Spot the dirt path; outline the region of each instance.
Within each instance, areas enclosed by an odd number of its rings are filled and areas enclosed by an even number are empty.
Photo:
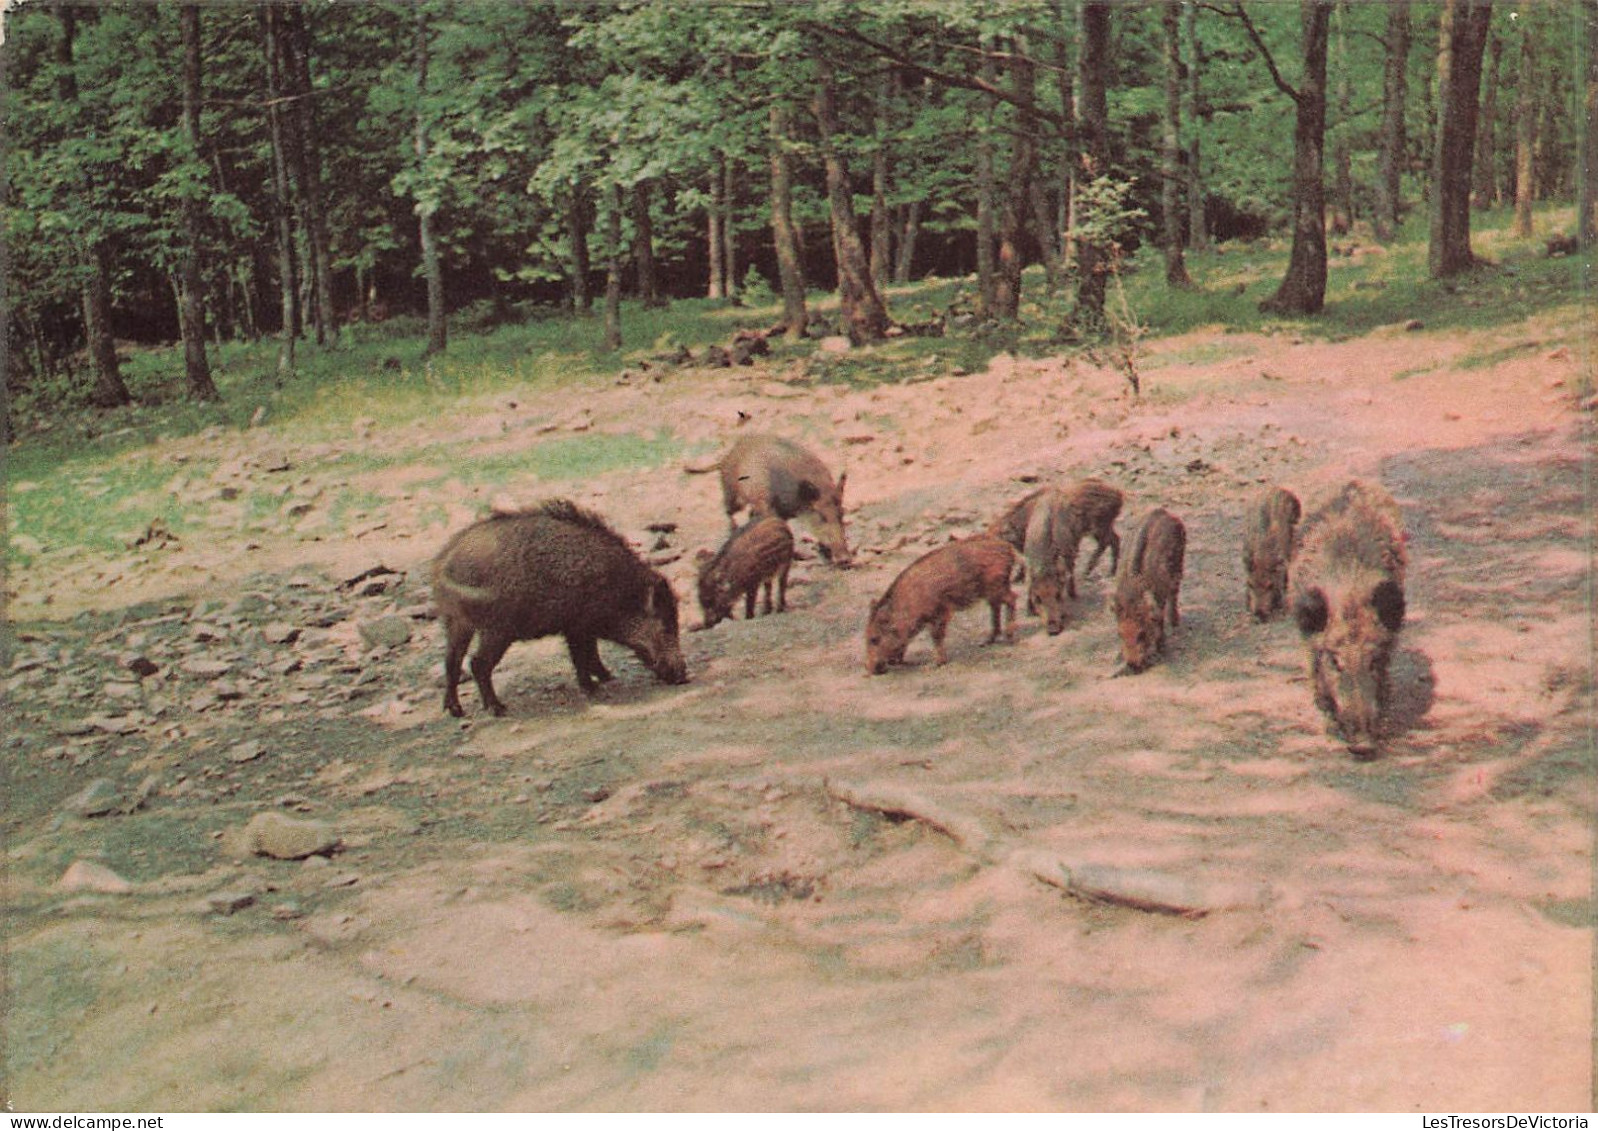
[[[225,478],[286,475],[283,498],[312,500],[339,475],[269,432],[183,441],[167,452],[176,469],[221,460],[205,491],[180,483],[215,533],[103,560],[80,554],[9,580],[20,631],[6,690],[7,1092],[20,1109],[711,1109],[1591,1110],[1593,1071],[1592,429],[1564,326],[1548,322],[1482,335],[1389,332],[1337,344],[1218,334],[1160,343],[1139,405],[1118,398],[1119,377],[1089,368],[1002,358],[986,373],[885,388],[809,387],[772,372],[701,375],[568,395],[357,438],[368,451],[448,444],[454,464],[372,472],[357,485],[376,500],[351,529],[251,525],[210,489]],[[668,689],[616,652],[617,682],[585,701],[558,641],[515,647],[497,678],[510,718],[439,714],[439,650],[420,565],[489,495],[451,472],[521,445],[671,430],[687,455],[714,451],[741,412],[848,465],[854,571],[800,564],[786,614],[684,635],[693,682]],[[1027,618],[1017,643],[983,648],[985,613],[957,616],[942,669],[923,636],[891,675],[865,677],[860,634],[867,603],[922,550],[980,526],[1028,485],[1094,474],[1127,490],[1121,531],[1156,503],[1182,515],[1190,533],[1183,619],[1165,664],[1120,680],[1101,566],[1058,638]],[[1292,624],[1247,619],[1239,554],[1245,501],[1266,482],[1310,493],[1355,474],[1381,480],[1402,505],[1412,561],[1387,748],[1359,763],[1323,733]],[[692,551],[725,535],[714,482],[669,471],[513,483],[518,498],[570,493],[651,549],[648,522],[678,523],[662,552],[679,595],[691,595]],[[344,850],[300,864],[247,855],[239,830],[268,808],[334,823]],[[1062,868],[1188,901],[1204,914],[1163,914],[1065,893]],[[59,882],[76,861],[106,865],[129,890],[70,889]],[[94,780],[126,812],[79,818],[63,807]]]

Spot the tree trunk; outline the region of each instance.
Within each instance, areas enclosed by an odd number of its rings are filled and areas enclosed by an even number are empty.
[[[914,254],[919,234],[921,218],[921,201],[915,200],[905,206],[903,222],[893,276],[895,283],[906,284],[911,281],[914,261]]]
[[[426,8],[418,2],[415,17],[415,66],[417,90],[415,129],[415,150],[421,183],[416,204],[423,269],[426,282],[428,335],[424,355],[432,356],[443,352],[448,344],[441,259],[433,227],[433,217],[436,207],[426,182],[428,151],[426,102],[429,54]]]
[[[724,190],[723,178],[719,167],[712,171],[710,178],[710,201],[708,209],[707,253],[709,264],[709,274],[707,297],[714,299],[725,298],[729,293],[725,279],[725,266],[722,198]]]
[[[612,352],[620,350],[622,345],[621,311],[620,306],[624,260],[622,249],[622,211],[624,204],[623,191],[619,184],[612,183],[607,190],[607,214],[606,233],[607,255],[607,276],[604,306],[604,325],[603,348]]]
[[[997,100],[990,95],[986,101],[986,121],[978,126],[976,144],[976,263],[978,286],[976,312],[980,318],[994,315],[996,276],[994,248],[995,242],[996,187],[992,138],[996,127]],[[992,86],[997,85],[997,72],[989,38],[984,35],[981,68],[983,81]]]
[[[295,96],[293,104],[301,148],[300,163],[303,173],[301,184],[306,204],[310,275],[314,283],[314,324],[317,345],[337,342],[338,324],[332,288],[332,274],[329,235],[321,189],[321,156],[309,62],[309,35],[302,8],[290,5],[283,10],[283,45],[288,66],[283,87]]]
[[[788,149],[789,143],[788,111],[785,105],[774,101],[769,112],[770,145],[769,162],[773,238],[784,308],[785,336],[792,341],[803,339],[808,321],[802,263],[792,216],[792,164]]]
[[[1501,35],[1492,35],[1490,53],[1491,60],[1487,74],[1476,138],[1476,150],[1473,173],[1473,206],[1478,210],[1486,210],[1494,204],[1498,198],[1496,168],[1497,159],[1495,134],[1500,71],[1504,44]]]
[[[109,408],[129,404],[133,400],[121,376],[110,319],[109,269],[105,244],[98,233],[80,233],[90,245],[79,249],[81,280],[80,288],[86,347],[94,374],[94,385],[90,393],[90,403],[96,407]],[[62,104],[70,113],[76,110],[78,98],[74,53],[76,13],[70,6],[58,3],[54,6],[61,25],[61,38],[57,41],[58,93]]]
[[[185,372],[189,395],[197,401],[213,401],[221,398],[212,378],[204,339],[205,320],[203,308],[200,235],[203,213],[199,199],[191,193],[185,196],[182,207],[182,218],[185,236],[180,275],[181,317],[185,356]],[[200,7],[186,3],[180,9],[182,48],[182,118],[183,134],[192,160],[200,160],[201,50]]]
[[[1107,87],[1108,83],[1111,5],[1105,0],[1082,0],[1079,16],[1081,39],[1079,54],[1076,111],[1079,142],[1078,177],[1084,184],[1109,173]],[[1112,250],[1093,240],[1078,238],[1075,243],[1078,274],[1076,321],[1089,328],[1103,326],[1108,274],[1113,267]],[[1077,217],[1073,215],[1072,228],[1077,229]]]
[[[1183,184],[1181,165],[1180,125],[1183,66],[1180,47],[1181,33],[1181,0],[1164,0],[1162,11],[1165,57],[1165,92],[1162,149],[1162,200],[1165,277],[1168,287],[1191,287],[1183,251],[1181,203]]]
[[[1294,228],[1287,273],[1275,294],[1260,304],[1261,311],[1283,314],[1315,314],[1323,309],[1327,274],[1325,208],[1323,176],[1328,33],[1332,0],[1301,0],[1302,80],[1293,95],[1295,105]]]
[[[1338,72],[1337,89],[1338,120],[1333,135],[1333,162],[1334,178],[1332,230],[1338,234],[1345,234],[1351,231],[1355,217],[1354,191],[1350,132],[1352,128],[1352,97],[1350,67],[1345,30],[1347,15],[1347,0],[1339,0],[1334,12]]]
[[[277,233],[276,246],[282,321],[277,366],[278,375],[290,374],[295,368],[295,349],[296,303],[290,194],[285,149],[286,143],[281,102],[280,52],[278,47],[280,8],[277,4],[264,4],[259,10],[259,19],[263,33],[268,105],[267,114],[271,138],[273,183],[276,195],[275,224]]]
[[[1015,121],[1010,165],[1000,218],[998,251],[994,293],[994,315],[1002,320],[1012,322],[1018,319],[1024,268],[1022,241],[1032,202],[1032,185],[1036,166],[1035,68],[1030,58],[1025,40],[1017,39],[1011,46],[1009,65],[1010,89],[1015,108]]]
[[[1481,64],[1492,14],[1492,0],[1445,0],[1439,35],[1438,123],[1433,163],[1431,217],[1428,249],[1428,271],[1432,278],[1445,278],[1470,269],[1476,263],[1470,247],[1470,176],[1475,137]]]
[[[1061,266],[1059,234],[1054,223],[1054,212],[1043,175],[1035,175],[1032,179],[1030,198],[1031,222],[1034,238],[1039,246],[1045,272],[1045,289],[1047,294],[1052,295],[1058,291]]]
[[[1077,120],[1075,78],[1071,56],[1071,43],[1080,41],[1081,0],[1057,0],[1059,32],[1055,37],[1056,49],[1055,58],[1057,88],[1063,115],[1069,123]],[[1073,128],[1067,127],[1064,132],[1061,181],[1059,185],[1060,215],[1056,226],[1060,233],[1060,268],[1068,273],[1076,262],[1073,228],[1074,210],[1074,189],[1080,142]]]
[[[1407,94],[1407,64],[1410,42],[1410,7],[1408,3],[1394,3],[1389,6],[1386,28],[1383,91],[1383,112],[1378,141],[1378,172],[1376,180],[1373,222],[1377,239],[1386,244],[1395,238],[1401,214],[1401,179],[1406,160],[1405,106]]]
[[[1513,235],[1520,238],[1530,238],[1533,233],[1532,209],[1534,193],[1533,160],[1536,131],[1535,69],[1533,41],[1529,26],[1522,26],[1521,31],[1521,48],[1518,68],[1515,113],[1516,150]]]
[[[590,288],[591,268],[588,241],[589,232],[587,192],[582,183],[573,183],[567,197],[566,222],[573,311],[580,315],[587,315],[592,309],[592,294]]]
[[[633,256],[637,274],[637,288],[643,307],[647,309],[657,309],[668,305],[661,293],[653,247],[653,233],[649,181],[640,181],[634,186],[632,197],[634,229]]]
[[[1189,133],[1187,178],[1188,246],[1195,250],[1207,250],[1210,244],[1202,169],[1201,134],[1205,117],[1202,107],[1201,75],[1205,64],[1201,41],[1198,36],[1196,14],[1198,3],[1194,0],[1183,0],[1184,24],[1189,56],[1188,69],[1188,103],[1187,118]]]
[[[737,300],[740,291],[739,266],[737,251],[736,203],[737,197],[737,169],[735,160],[724,152],[721,156],[722,196],[723,215],[721,227],[724,262],[723,272],[725,295],[729,300]]]
[[[872,196],[870,220],[870,271],[874,285],[880,293],[889,285],[891,273],[891,237],[892,225],[887,203],[890,168],[888,149],[889,122],[894,74],[891,69],[884,69],[880,77],[877,97],[873,108],[875,144],[872,156]]]
[[[886,309],[872,282],[866,250],[860,237],[846,161],[834,143],[838,130],[835,106],[833,67],[826,57],[818,52],[813,55],[816,85],[813,107],[826,174],[842,315],[851,341],[858,344],[883,338],[890,323]]]

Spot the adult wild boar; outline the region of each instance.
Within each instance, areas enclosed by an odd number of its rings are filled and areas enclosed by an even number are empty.
[[[929,627],[939,665],[948,662],[944,639],[952,614],[985,598],[991,609],[992,629],[988,643],[998,640],[1001,630],[1001,609],[1009,610],[1009,632],[1013,634],[1016,597],[1010,586],[1015,560],[1014,550],[1002,540],[984,534],[944,545],[917,559],[901,572],[882,597],[871,605],[866,632],[866,665],[868,674],[882,674],[890,664],[901,663],[909,641],[924,627]]]
[[[1131,553],[1122,562],[1111,606],[1116,619],[1125,669],[1133,674],[1147,669],[1164,651],[1167,618],[1172,627],[1180,624],[1178,597],[1184,569],[1186,536],[1184,523],[1163,508],[1155,508],[1146,516],[1140,528]]]
[[[1379,722],[1389,699],[1389,665],[1406,612],[1404,585],[1408,559],[1401,517],[1392,496],[1377,485],[1354,480],[1306,521],[1301,547],[1293,562],[1293,614],[1306,645],[1315,703],[1356,756],[1369,757],[1377,751]]]
[[[626,541],[598,516],[561,498],[523,511],[494,513],[451,536],[432,564],[433,595],[446,635],[444,710],[457,717],[463,714],[458,692],[463,659],[474,635],[480,638],[470,666],[485,706],[498,716],[507,710],[494,691],[491,675],[512,642],[563,634],[581,687],[586,691],[613,677],[600,660],[596,641],[604,639],[629,647],[660,681],[677,684],[687,681],[686,665],[679,644],[677,600],[668,581],[639,558]]]
[[[751,521],[734,533],[716,554],[705,561],[698,575],[698,594],[704,617],[703,628],[707,629],[732,616],[737,597],[745,597],[745,619],[753,618],[757,590],[764,588],[763,613],[773,612],[773,582],[777,589],[776,611],[786,611],[786,592],[793,555],[794,542],[792,534],[783,520],[773,515]]]
[[[843,515],[843,497],[847,474],[840,475],[836,480],[817,456],[792,440],[766,434],[752,434],[741,437],[714,465],[720,472],[723,500],[730,527],[736,529],[735,514],[747,506],[752,517],[771,515],[790,520],[802,516],[817,536],[823,553],[835,566],[846,567],[853,559],[846,540]]]
[[[1258,621],[1267,621],[1282,611],[1286,601],[1289,567],[1297,524],[1301,514],[1301,501],[1291,492],[1279,486],[1269,489],[1253,508],[1245,535],[1243,559],[1245,568],[1248,610]]]

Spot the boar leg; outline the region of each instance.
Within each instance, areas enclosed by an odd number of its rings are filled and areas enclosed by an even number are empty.
[[[592,636],[577,636],[567,635],[568,648],[578,679],[580,687],[586,692],[592,692],[599,683],[609,681],[614,677],[600,659],[597,646],[597,638]]]
[[[782,564],[777,575],[778,588],[777,607],[777,612],[785,612],[787,608],[786,601],[786,593],[791,562]]]
[[[763,596],[762,611],[763,615],[771,615],[773,612],[773,597],[774,577],[767,577],[763,584]]]
[[[753,619],[755,615],[756,596],[760,588],[760,583],[756,582],[749,587],[744,594],[745,600],[745,620]],[[768,589],[767,601],[765,611],[770,613],[769,593]]]
[[[496,695],[491,680],[492,673],[513,641],[511,636],[484,632],[480,637],[478,647],[471,660],[470,667],[485,706],[496,716],[504,716],[507,712],[506,708]]]
[[[939,609],[929,622],[929,629],[935,649],[936,661],[938,665],[945,665],[948,661],[944,640],[952,615],[952,609]]]
[[[1073,548],[1070,553],[1061,555],[1059,566],[1064,576],[1067,594],[1070,599],[1074,601],[1078,596],[1075,579],[1075,565],[1076,555]]]
[[[1314,701],[1317,708],[1335,722],[1337,705],[1335,697],[1331,690],[1326,658],[1320,650],[1314,650],[1311,655],[1311,677]]]
[[[444,617],[446,639],[444,711],[455,717],[462,717],[464,712],[457,693],[462,674],[463,661],[476,630],[464,617]]]

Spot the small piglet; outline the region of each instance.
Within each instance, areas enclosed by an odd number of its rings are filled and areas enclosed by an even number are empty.
[[[997,641],[1001,631],[1001,610],[1008,608],[1008,633],[1013,635],[1016,599],[1011,583],[1016,560],[1013,549],[1002,540],[985,534],[947,544],[924,555],[903,570],[880,599],[871,605],[866,632],[866,665],[868,674],[882,674],[890,664],[902,662],[908,642],[924,627],[929,627],[939,665],[947,662],[944,638],[953,613],[986,599],[992,612],[992,631],[987,642]]]
[[[1301,513],[1301,504],[1293,493],[1281,487],[1273,487],[1255,504],[1245,536],[1244,563],[1247,582],[1247,602],[1250,613],[1259,621],[1269,620],[1283,610],[1287,593],[1289,562],[1293,551],[1296,527]]]
[[[707,629],[732,616],[737,597],[745,597],[745,619],[753,618],[757,590],[764,589],[763,613],[773,613],[773,583],[777,588],[776,612],[786,611],[786,592],[794,548],[794,537],[783,519],[769,516],[748,523],[733,534],[715,555],[704,563],[698,575],[698,596],[704,616],[703,628]]]
[[[1173,627],[1180,624],[1178,597],[1184,566],[1186,534],[1182,521],[1162,508],[1156,508],[1146,516],[1137,535],[1133,551],[1123,559],[1111,605],[1118,625],[1125,671],[1135,673],[1145,670],[1163,653],[1167,618]]]

